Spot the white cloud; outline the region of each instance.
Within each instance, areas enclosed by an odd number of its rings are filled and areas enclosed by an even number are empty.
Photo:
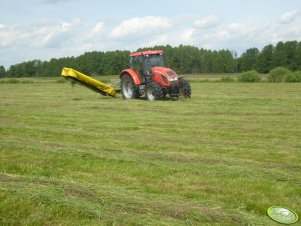
[[[104,24],[103,22],[98,22],[94,27],[92,30],[92,33],[98,34],[99,33],[103,30]]]
[[[214,15],[208,15],[210,16],[202,17],[194,22],[195,27],[203,29],[214,27],[219,24],[219,20],[218,16]]]
[[[84,44],[80,46],[79,46],[78,50],[79,48],[79,52],[83,53],[89,51],[93,50],[94,45],[91,43],[86,43]]]
[[[73,33],[82,25],[82,20],[77,18],[69,22],[64,21],[55,23],[51,22],[47,24],[43,23],[43,26],[38,25],[31,27],[21,27],[23,28],[18,27],[6,26],[2,24],[0,26],[0,46],[4,48],[17,47],[22,47],[20,48],[29,47],[33,48],[54,47],[59,47],[62,43],[66,42],[68,38],[72,37]]]
[[[289,23],[293,21],[295,19],[299,12],[298,10],[294,10],[287,12],[281,15],[280,20],[281,23]]]
[[[123,38],[131,36],[135,37],[139,37],[151,34],[156,34],[164,32],[165,29],[169,28],[173,25],[172,24],[170,19],[166,17],[152,16],[142,17],[144,18],[135,17],[137,18],[128,19],[123,21],[111,31],[110,36],[110,37],[118,39],[119,38]]]
[[[141,45],[144,45],[144,47],[151,47],[157,45],[164,45],[168,44],[169,40],[168,36],[166,35],[157,35],[159,36],[151,37],[153,38],[149,41]]]
[[[90,32],[88,36],[90,37],[88,38],[92,38],[98,35],[104,31],[104,22],[100,21],[96,23]]]
[[[18,38],[22,35],[16,28],[11,26],[7,26],[3,24],[0,24],[0,47],[3,48],[8,48],[12,46]]]
[[[215,37],[216,37],[221,40],[223,39],[227,39],[231,38],[231,36],[229,32],[225,30],[221,30],[223,31],[219,31],[215,33]]]
[[[53,24],[49,24],[48,26],[45,26],[35,31],[37,39],[41,41],[37,43],[39,43],[43,46],[50,47],[58,47],[62,45],[66,42],[68,41],[70,44],[70,38],[74,36],[77,36],[76,31],[83,25],[83,21],[79,18],[75,18],[75,19],[69,22],[65,21]]]
[[[236,31],[240,32],[244,32],[242,31],[246,30],[246,26],[244,24],[238,23],[231,23],[231,25],[230,23],[228,27],[230,31],[231,30],[234,31],[238,32]]]
[[[194,28],[188,28],[190,29],[186,29],[181,33],[180,37],[180,41],[184,43],[182,44],[188,44],[193,42],[194,40],[194,35],[196,31],[196,29]]]
[[[257,25],[250,23],[232,23],[225,27],[225,28],[229,34],[231,34],[232,37],[243,37],[246,39],[250,39],[255,38],[254,35],[256,36],[256,34],[261,26],[263,26],[263,24],[255,26]]]

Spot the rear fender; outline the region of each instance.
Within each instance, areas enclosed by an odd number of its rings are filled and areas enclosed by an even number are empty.
[[[128,74],[131,76],[136,86],[137,85],[141,85],[142,83],[138,74],[135,70],[131,69],[125,69],[127,70],[123,70],[120,76],[120,80],[121,79],[123,75]]]

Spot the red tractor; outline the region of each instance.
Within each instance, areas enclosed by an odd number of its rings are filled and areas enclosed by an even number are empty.
[[[145,96],[147,100],[159,100],[163,98],[168,94],[172,97],[176,97],[183,96],[187,98],[191,96],[191,87],[189,82],[183,78],[179,78],[175,72],[169,68],[165,67],[163,59],[163,51],[161,50],[138,52],[130,54],[130,69],[123,70],[120,76],[121,82],[121,88],[122,94],[124,99],[129,99],[143,97]]]

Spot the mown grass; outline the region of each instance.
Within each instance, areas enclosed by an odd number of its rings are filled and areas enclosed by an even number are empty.
[[[266,209],[273,205],[286,206],[296,211],[300,216],[301,196],[301,89],[300,84],[284,84],[260,83],[256,84],[232,83],[193,82],[199,77],[187,77],[192,81],[192,99],[169,100],[152,102],[141,100],[124,101],[120,96],[116,98],[104,97],[81,86],[72,86],[57,79],[30,79],[31,83],[15,82],[0,83],[1,92],[0,111],[0,201],[0,225],[277,225],[266,216]],[[105,77],[106,82],[117,78]]]

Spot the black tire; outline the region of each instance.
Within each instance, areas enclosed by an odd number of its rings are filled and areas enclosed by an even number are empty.
[[[188,98],[192,97],[191,96],[191,87],[189,81],[188,81],[184,79],[180,79],[179,82],[180,89],[180,93],[183,97]]]
[[[163,92],[162,87],[158,84],[154,82],[150,82],[146,85],[145,89],[146,93],[146,99],[151,101],[155,100],[159,100],[163,98]]]
[[[166,96],[167,94],[167,92],[166,87],[164,90],[163,88],[162,95],[163,100]]]
[[[133,80],[131,76],[128,74],[126,74],[122,76],[121,81],[121,86],[122,94],[124,99],[134,99],[139,97],[139,91],[137,85],[135,85]]]

